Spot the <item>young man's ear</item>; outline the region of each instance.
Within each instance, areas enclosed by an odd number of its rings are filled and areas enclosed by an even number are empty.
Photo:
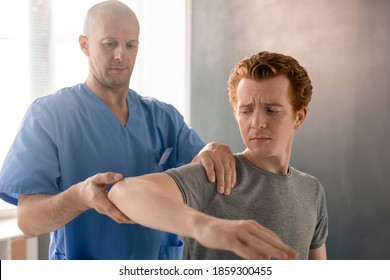
[[[308,112],[308,109],[309,108],[305,107],[303,108],[296,113],[296,123],[294,127],[296,129],[298,129],[303,123],[306,117]]]
[[[233,111],[234,118],[236,121],[237,122],[238,122],[237,115],[237,108],[234,108]]]
[[[79,45],[81,49],[86,56],[89,56],[88,45],[88,38],[84,35],[80,35],[79,38]]]

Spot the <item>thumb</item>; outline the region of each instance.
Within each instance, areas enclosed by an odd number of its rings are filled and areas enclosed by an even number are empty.
[[[95,175],[91,178],[92,182],[96,184],[103,184],[107,185],[109,184],[113,184],[123,179],[123,175],[119,173],[111,172],[108,172],[104,173],[99,173]]]

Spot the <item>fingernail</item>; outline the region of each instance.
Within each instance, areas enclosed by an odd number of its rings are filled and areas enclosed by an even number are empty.
[[[116,173],[114,176],[114,180],[118,180],[122,179],[122,174],[120,174]]]
[[[224,187],[219,187],[219,191],[222,195],[224,192]]]

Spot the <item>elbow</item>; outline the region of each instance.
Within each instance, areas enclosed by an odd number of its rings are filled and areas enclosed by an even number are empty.
[[[125,182],[126,179],[125,179],[118,182],[113,185],[108,193],[108,199],[115,203],[118,199],[118,198],[122,196],[124,194],[120,194],[122,193],[124,188],[125,188],[126,183]]]
[[[20,193],[18,198],[17,215],[17,224],[19,228],[26,237],[35,237],[44,232],[37,232],[38,227],[37,223],[40,219],[36,219],[39,215],[35,213],[30,205],[36,205],[37,201],[32,200],[33,196],[29,196],[21,194]]]
[[[37,227],[34,223],[32,218],[31,215],[29,215],[31,211],[19,205],[17,208],[17,224],[19,228],[22,232],[25,237],[35,237],[43,233],[44,232],[39,232],[37,231]]]
[[[17,223],[19,228],[22,232],[25,237],[35,237],[39,235],[38,233],[34,232],[30,226],[29,227],[28,219],[26,222],[26,220],[23,216],[18,213],[17,219]]]

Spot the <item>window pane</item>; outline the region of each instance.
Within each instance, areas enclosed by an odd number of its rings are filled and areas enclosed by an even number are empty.
[[[11,145],[21,121],[30,102],[30,95],[29,60],[28,11],[29,1],[0,1],[0,59],[1,63],[0,72],[0,82],[1,86],[0,97],[0,129],[1,133],[0,150],[0,169]],[[0,210],[11,207],[11,205],[0,200]]]

